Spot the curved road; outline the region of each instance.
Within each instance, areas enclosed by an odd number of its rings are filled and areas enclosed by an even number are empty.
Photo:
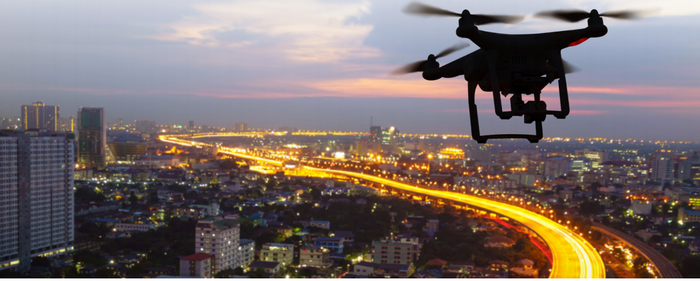
[[[622,232],[593,221],[591,228],[604,234],[625,242],[628,245],[632,247],[653,263],[660,277],[665,278],[682,278],[682,276],[668,259],[666,259],[663,255],[647,244],[633,237]]]
[[[550,278],[605,278],[605,269],[603,261],[594,248],[581,237],[573,232],[543,216],[527,210],[507,204],[478,197],[463,194],[419,188],[406,184],[378,177],[348,171],[314,168],[306,166],[305,169],[320,171],[344,175],[363,179],[383,184],[398,189],[420,194],[462,202],[466,204],[493,211],[502,214],[527,226],[539,235],[548,245],[552,251],[553,263]]]
[[[479,197],[456,193],[418,188],[407,184],[365,174],[339,170],[322,169],[304,166],[305,169],[338,174],[359,178],[415,193],[456,201],[498,213],[526,225],[540,236],[548,245],[552,252],[553,263],[550,278],[605,278],[605,269],[604,264],[600,256],[592,246],[586,242],[583,238],[564,227],[539,214],[511,205]],[[272,160],[233,152],[233,149],[220,147],[220,152],[234,156],[266,162],[278,165],[282,163]],[[171,137],[168,142],[190,145],[195,143],[176,139]]]

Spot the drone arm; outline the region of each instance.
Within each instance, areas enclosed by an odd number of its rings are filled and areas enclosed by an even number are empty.
[[[549,61],[555,69],[559,77],[558,83],[560,96],[560,112],[552,114],[559,119],[564,119],[570,112],[570,110],[568,94],[565,71],[562,60],[560,51],[554,51],[549,54]]]
[[[496,114],[502,119],[508,119],[511,117],[503,113],[500,94],[499,82],[498,75],[496,67],[498,60],[499,52],[496,50],[487,50],[487,59],[491,85],[493,93],[494,105]]]

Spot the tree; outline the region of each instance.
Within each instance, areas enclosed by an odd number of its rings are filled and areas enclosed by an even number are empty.
[[[154,192],[151,192],[148,198],[148,204],[157,204],[161,201],[160,200],[158,196],[157,191],[152,191]]]
[[[261,278],[265,277],[265,270],[262,268],[257,268],[255,271],[250,273],[249,277],[257,278]]]
[[[696,256],[690,255],[692,256],[688,256],[682,260],[679,266],[679,270],[683,277],[700,277],[700,266],[697,265],[700,264],[700,256]]]
[[[129,201],[132,206],[137,204],[138,202],[138,198],[132,190],[130,193]]]
[[[104,277],[102,278],[109,277],[119,277],[115,272],[114,270],[106,268],[100,268],[96,270],[95,275],[97,277]]]
[[[225,269],[220,271],[216,273],[214,277],[217,278],[228,278],[234,275],[234,269],[232,269],[228,268],[230,269]]]
[[[222,161],[220,165],[219,164],[220,169],[231,169],[238,168],[238,164],[232,159],[227,159],[223,161]]]

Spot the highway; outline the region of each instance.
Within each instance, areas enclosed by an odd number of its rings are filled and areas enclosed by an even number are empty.
[[[553,263],[550,278],[605,278],[605,269],[603,261],[594,248],[581,237],[563,226],[543,216],[522,208],[508,204],[474,196],[450,192],[425,189],[399,182],[364,174],[346,171],[315,168],[306,166],[305,169],[315,170],[320,172],[333,173],[362,179],[390,186],[394,188],[425,195],[452,200],[495,212],[510,218],[527,226],[539,235],[548,245],[552,252]]]
[[[676,269],[671,262],[660,253],[650,246],[643,242],[622,232],[599,223],[593,222],[593,223],[591,228],[604,234],[624,242],[646,258],[652,263],[654,264],[655,270],[658,274],[659,277],[666,278],[682,278],[682,275]]]
[[[552,253],[552,269],[549,278],[605,278],[605,266],[600,256],[593,247],[577,234],[563,226],[541,215],[516,206],[475,196],[458,193],[420,188],[407,184],[379,177],[348,171],[325,169],[303,166],[304,170],[337,174],[366,180],[414,193],[455,201],[494,212],[510,218],[523,224],[539,235],[548,245]],[[279,161],[262,158],[236,152],[234,148],[219,147],[219,152],[233,156],[265,162],[278,166],[283,164]],[[168,142],[190,146],[196,143],[169,137]]]

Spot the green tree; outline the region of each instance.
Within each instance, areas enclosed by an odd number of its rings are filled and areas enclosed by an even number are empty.
[[[234,275],[235,275],[234,270],[235,269],[225,269],[216,273],[214,277],[217,278],[228,278]],[[240,268],[239,266],[237,269]]]
[[[138,202],[138,198],[132,190],[130,193],[129,201],[132,206],[137,204]]]
[[[263,268],[257,268],[255,271],[250,273],[248,277],[259,278],[265,277],[265,272]]]
[[[700,277],[700,266],[698,266],[700,263],[700,256],[696,256],[692,255],[684,258],[679,265],[679,270],[683,277]]]
[[[96,270],[95,275],[97,277],[106,278],[115,277],[119,277],[114,270],[106,268],[100,268]]]
[[[152,191],[154,192],[151,192],[148,198],[148,204],[157,204],[161,201],[160,200],[157,194],[157,191]]]

